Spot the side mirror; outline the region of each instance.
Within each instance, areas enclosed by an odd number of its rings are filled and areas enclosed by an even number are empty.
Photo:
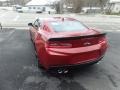
[[[32,23],[28,23],[28,26],[33,26],[33,24]]]

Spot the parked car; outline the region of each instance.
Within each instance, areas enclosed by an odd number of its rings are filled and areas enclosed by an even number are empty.
[[[16,10],[17,12],[22,13],[23,13],[23,10],[22,5],[21,7],[17,7]]]
[[[13,9],[12,7],[13,11],[16,11],[22,8],[22,6],[20,5],[12,5]]]
[[[33,8],[29,9],[28,7],[20,7],[22,8],[18,8],[17,11],[17,12],[22,13],[42,13],[43,12],[42,9],[31,9]]]
[[[75,19],[71,18],[54,17],[52,18],[40,18],[36,19],[34,23],[30,23],[28,24],[30,27],[30,35],[35,47],[38,58],[38,63],[47,70],[51,70],[54,69],[59,73],[67,73],[69,69],[70,69],[77,66],[82,65],[90,64],[94,64],[98,62],[104,57],[106,50],[108,46],[106,37],[106,33],[102,33],[96,30],[92,29],[90,29],[79,21]]]

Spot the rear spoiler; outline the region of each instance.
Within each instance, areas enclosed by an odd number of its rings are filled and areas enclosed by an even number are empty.
[[[55,38],[51,38],[47,40],[49,41],[57,41],[68,40],[72,40],[77,39],[86,38],[95,37],[106,36],[106,33],[99,33],[101,34],[89,35],[83,36],[71,37],[67,37]]]

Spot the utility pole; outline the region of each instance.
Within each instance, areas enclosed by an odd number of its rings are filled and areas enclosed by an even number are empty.
[[[6,0],[7,6],[9,6],[9,0]]]
[[[60,5],[59,3],[60,7],[60,14],[64,13],[63,12],[63,0],[60,0]]]
[[[0,28],[2,31],[2,24],[0,22]]]

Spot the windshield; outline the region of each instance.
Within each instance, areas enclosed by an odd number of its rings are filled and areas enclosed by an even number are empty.
[[[51,22],[51,25],[55,32],[65,32],[78,31],[86,31],[87,29],[87,27],[86,27],[78,21],[60,21],[62,22],[58,21],[60,22]]]

